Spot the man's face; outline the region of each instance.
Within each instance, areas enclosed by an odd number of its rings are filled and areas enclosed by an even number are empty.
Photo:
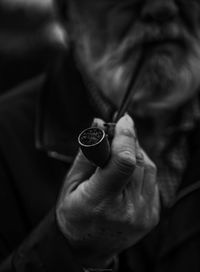
[[[130,111],[134,113],[143,115],[156,114],[161,110],[170,110],[182,104],[189,99],[195,94],[200,83],[200,0],[194,0],[93,0],[68,0],[69,4],[69,29],[72,40],[74,44],[75,55],[79,62],[82,70],[114,105],[118,107],[123,98],[125,92],[133,74],[138,67],[138,62],[142,54],[144,59],[138,78],[137,88],[132,98],[132,102]]]

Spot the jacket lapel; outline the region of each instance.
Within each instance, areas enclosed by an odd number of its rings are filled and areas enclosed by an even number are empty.
[[[184,195],[174,206],[171,210],[169,214],[167,214],[161,226],[163,235],[160,252],[160,256],[163,256],[177,248],[189,239],[194,235],[200,232],[200,210],[199,212],[200,204],[200,181],[193,184],[196,185],[194,191],[190,187],[191,191]]]
[[[194,133],[190,136],[191,148],[191,158],[185,173],[183,179],[181,186],[173,205],[166,213],[161,222],[160,227],[163,234],[161,244],[160,256],[163,256],[175,249],[185,242],[194,235],[200,231],[200,166],[200,143],[199,139],[200,133],[200,127],[198,126]]]

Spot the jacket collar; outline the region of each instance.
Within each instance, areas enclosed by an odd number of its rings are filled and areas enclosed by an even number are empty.
[[[40,93],[39,102],[37,106],[36,131],[36,147],[39,149],[45,150],[50,156],[71,163],[78,149],[77,138],[80,132],[85,128],[91,125],[92,119],[95,114],[88,102],[86,89],[85,89],[80,76],[76,68],[73,63],[73,61],[69,55],[65,56],[61,55],[56,60],[52,68],[48,71],[43,88]]]

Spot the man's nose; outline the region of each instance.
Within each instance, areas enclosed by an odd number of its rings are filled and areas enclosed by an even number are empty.
[[[174,1],[175,0],[146,0],[146,2],[143,7],[142,10],[142,16],[143,20],[150,22],[155,21],[162,23],[165,23],[166,21],[173,20],[175,16],[176,16],[178,12],[178,8]]]

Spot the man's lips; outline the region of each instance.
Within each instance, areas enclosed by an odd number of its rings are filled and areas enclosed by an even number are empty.
[[[165,38],[167,39],[163,39],[151,40],[143,43],[143,46],[147,47],[160,46],[167,44],[172,44],[179,45],[179,46],[183,45],[183,40],[179,39]]]
[[[146,49],[151,48],[162,47],[168,45],[172,45],[182,48],[180,47],[184,48],[188,47],[188,43],[190,42],[189,36],[190,37],[189,33],[181,26],[177,24],[170,24],[164,27],[149,26],[141,30],[140,34],[137,35],[139,36],[135,39],[135,43],[136,44],[132,45],[138,49],[142,47]]]
[[[123,62],[124,62],[133,58],[130,58],[137,53],[137,52],[141,54],[148,55],[155,51],[168,52],[170,52],[175,49],[180,51],[180,53],[187,49],[189,45],[188,44],[186,40],[182,38],[169,38],[161,39],[163,38],[159,39],[151,39],[140,41],[135,41],[133,45],[127,47],[123,54]]]

